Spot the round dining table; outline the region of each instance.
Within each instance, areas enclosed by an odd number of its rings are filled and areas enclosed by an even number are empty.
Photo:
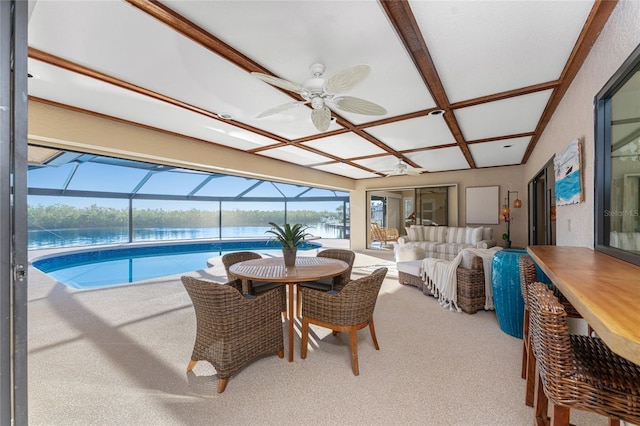
[[[249,280],[282,283],[288,285],[288,328],[289,340],[288,345],[289,361],[293,362],[294,328],[295,313],[294,306],[296,298],[296,287],[299,283],[318,280],[333,277],[341,274],[349,268],[346,262],[337,259],[322,257],[296,257],[295,266],[285,266],[283,257],[255,259],[236,263],[229,268],[230,273],[243,280]]]

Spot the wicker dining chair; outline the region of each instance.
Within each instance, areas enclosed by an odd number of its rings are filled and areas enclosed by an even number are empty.
[[[297,317],[300,317],[301,311],[301,293],[299,289],[302,287],[310,288],[322,291],[328,291],[333,290],[340,291],[351,279],[351,274],[356,255],[354,251],[343,249],[326,249],[318,253],[317,257],[331,258],[341,260],[348,264],[348,268],[341,274],[335,277],[315,281],[303,282],[298,284],[297,303]]]
[[[531,322],[529,331],[532,338],[532,344],[537,366],[535,415],[537,424],[547,424],[548,402],[552,404],[551,425],[569,425],[570,409],[574,408],[597,413],[609,417],[609,425],[619,425],[621,420],[635,424],[640,424],[640,366],[633,363],[613,353],[600,338],[583,335],[570,335],[565,307],[554,294],[552,289],[541,283],[532,283],[528,289],[530,316]]]
[[[379,351],[379,346],[376,338],[373,317],[375,306],[380,288],[387,272],[387,268],[382,267],[377,269],[369,275],[347,283],[341,291],[322,292],[308,288],[301,288],[302,298],[302,331],[301,358],[306,359],[309,329],[309,323],[331,329],[334,335],[341,331],[349,333],[352,369],[354,375],[359,375],[357,348],[357,331],[369,325],[371,335],[375,349]]]
[[[214,367],[219,377],[217,392],[223,393],[229,380],[240,368],[261,355],[277,353],[280,358],[284,358],[284,346],[281,313],[281,301],[284,287],[279,287],[255,296],[244,297],[240,291],[242,285],[240,280],[234,280],[224,285],[187,276],[182,276],[181,280],[192,301],[196,317],[196,333],[194,346],[187,371],[191,371],[199,360],[209,361]]]
[[[524,302],[523,337],[522,363],[521,370],[521,378],[526,379],[525,402],[527,406],[534,406],[535,368],[536,363],[531,344],[531,337],[529,332],[530,322],[530,316],[528,298],[528,287],[532,284],[537,281],[537,272],[535,263],[530,256],[526,255],[519,256],[519,266],[521,291]],[[583,318],[573,306],[562,294],[557,288],[551,284],[547,284],[564,307],[569,318]],[[587,334],[591,335],[592,330],[589,325]]]
[[[229,268],[234,264],[244,261],[263,258],[260,254],[248,251],[240,251],[238,252],[234,252],[228,253],[222,256],[222,262],[224,266],[228,281],[236,280],[236,277],[230,272]],[[248,280],[247,285],[248,283],[247,293],[254,295],[272,289],[281,285],[280,283],[266,282],[259,282]]]

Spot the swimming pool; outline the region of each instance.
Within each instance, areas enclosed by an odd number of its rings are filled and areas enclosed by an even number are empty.
[[[281,244],[270,240],[257,240],[239,241],[235,240],[211,242],[160,244],[95,249],[45,256],[32,261],[33,266],[69,287],[77,289],[92,289],[130,283],[159,277],[184,273],[207,268],[207,259],[234,251],[253,251],[281,256]],[[320,248],[320,244],[306,241],[298,250],[310,250]]]

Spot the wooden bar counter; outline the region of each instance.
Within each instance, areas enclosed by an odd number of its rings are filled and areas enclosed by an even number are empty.
[[[545,273],[609,347],[615,353],[635,363],[640,365],[640,267],[634,265],[584,247],[548,246],[528,246],[527,251]]]

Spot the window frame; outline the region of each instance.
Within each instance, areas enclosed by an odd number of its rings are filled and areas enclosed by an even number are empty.
[[[628,262],[640,266],[640,255],[636,254],[610,246],[610,218],[604,213],[610,210],[611,190],[611,99],[618,91],[636,72],[640,72],[640,45],[638,45],[628,58],[598,93],[595,97],[594,102],[595,146],[594,153],[595,157],[594,184],[594,250]]]

